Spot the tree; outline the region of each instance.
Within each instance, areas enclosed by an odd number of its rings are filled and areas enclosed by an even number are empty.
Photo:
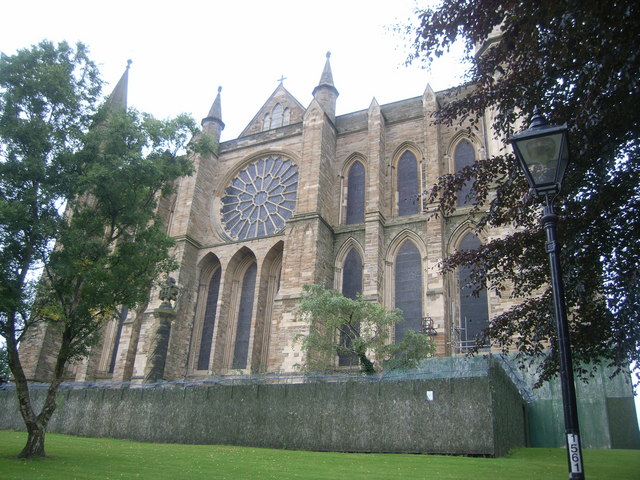
[[[326,373],[335,371],[336,359],[338,355],[353,355],[358,359],[361,373],[372,375],[383,369],[390,370],[415,368],[420,360],[432,355],[435,351],[434,343],[427,336],[410,330],[403,340],[394,344],[389,344],[389,332],[395,324],[404,320],[399,309],[388,310],[378,303],[364,300],[360,297],[354,300],[346,297],[335,291],[326,289],[319,285],[304,285],[302,298],[298,308],[298,318],[311,324],[309,334],[299,336],[305,354],[302,369],[307,372],[321,372]]]
[[[535,106],[539,106],[553,124],[568,123],[570,130],[571,161],[555,208],[560,215],[559,230],[574,358],[584,363],[603,359],[619,371],[640,360],[640,292],[638,285],[640,266],[640,221],[636,213],[640,205],[639,88],[640,57],[637,47],[640,38],[639,5],[632,1],[600,2],[593,0],[519,2],[507,0],[445,0],[437,7],[417,11],[417,23],[405,27],[412,37],[412,52],[408,60],[428,63],[448,50],[455,41],[463,41],[470,66],[467,73],[468,84],[452,92],[433,119],[442,125],[467,120],[476,128],[484,112],[492,112],[494,135],[504,142],[518,124],[526,126]],[[508,146],[503,154],[480,161],[456,175],[443,176],[428,192],[428,201],[439,202],[441,215],[452,214],[459,182],[473,181],[474,217],[479,230],[487,227],[516,226],[508,237],[492,241],[474,251],[458,252],[443,263],[446,272],[464,265],[473,267],[476,290],[487,286],[499,294],[510,294],[523,300],[521,304],[494,318],[479,345],[490,339],[507,349],[514,346],[523,354],[541,356],[549,344],[552,354],[544,359],[541,380],[557,372],[556,343],[553,329],[549,272],[538,205],[527,192],[528,187]],[[475,56],[475,47],[484,43],[494,32],[495,42]]]
[[[28,433],[27,443],[19,457],[45,456],[44,442],[46,426],[56,407],[56,394],[68,362],[84,357],[96,342],[104,322],[113,317],[121,306],[133,307],[145,301],[154,280],[174,266],[168,251],[172,244],[156,211],[157,200],[170,192],[174,180],[190,172],[190,164],[181,153],[195,129],[194,121],[185,115],[164,122],[131,110],[126,112],[107,106],[97,109],[101,82],[84,46],[43,42],[33,48],[0,58],[0,258],[1,278],[0,333],[6,339],[10,368],[15,381],[20,410]],[[29,395],[29,389],[18,346],[34,330],[44,326],[55,332],[59,342],[51,381],[41,411],[37,413]],[[33,271],[42,267],[42,279],[37,282]]]

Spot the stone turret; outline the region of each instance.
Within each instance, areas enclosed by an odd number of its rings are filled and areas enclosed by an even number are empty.
[[[218,87],[217,95],[207,116],[201,122],[204,132],[210,135],[218,142],[219,142],[222,130],[224,129],[225,125],[221,117],[221,108],[220,93],[222,87]]]
[[[331,53],[327,51],[326,58],[326,62],[318,86],[315,87],[312,93],[315,99],[332,122],[335,122],[336,101],[339,94],[334,85],[330,63],[330,57]]]
[[[476,43],[474,50],[475,50],[474,55],[476,59],[484,55],[492,46],[501,41],[503,36],[501,28],[501,25],[496,25],[493,29],[485,39]]]

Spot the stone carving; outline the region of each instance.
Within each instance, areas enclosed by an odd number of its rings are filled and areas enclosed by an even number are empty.
[[[176,280],[172,277],[168,277],[166,281],[164,286],[160,290],[159,297],[163,302],[159,308],[166,308],[173,309],[171,302],[176,302],[179,292],[179,288],[176,284]]]

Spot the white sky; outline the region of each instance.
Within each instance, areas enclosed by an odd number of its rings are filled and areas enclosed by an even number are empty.
[[[277,86],[279,77],[285,76],[284,86],[306,107],[310,102],[312,89],[318,84],[328,50],[332,52],[331,61],[334,83],[340,94],[337,103],[337,115],[367,109],[374,96],[380,105],[421,95],[428,83],[436,91],[460,84],[464,68],[458,62],[460,55],[451,54],[426,72],[417,65],[409,67],[403,65],[407,52],[402,39],[391,32],[391,26],[414,17],[415,0],[183,0],[179,2],[164,0],[113,0],[109,2],[86,0],[5,0],[1,8],[0,51],[8,55],[46,39],[53,41],[81,41],[90,47],[92,59],[100,65],[107,95],[123,73],[128,58],[133,60],[129,77],[128,105],[162,118],[188,112],[199,122],[208,112],[218,89],[221,85],[222,118],[226,125],[221,140],[232,140],[244,129]],[[640,412],[640,397],[636,397],[636,406]],[[434,0],[423,0],[419,4],[434,3]]]
[[[417,66],[403,67],[407,52],[401,38],[391,32],[389,26],[412,17],[415,0],[325,0],[321,1],[293,0],[210,0],[156,1],[138,0],[102,2],[70,0],[22,0],[5,2],[1,9],[3,27],[0,31],[0,51],[9,54],[45,39],[56,41],[82,41],[90,47],[91,57],[100,65],[107,93],[118,80],[130,57],[133,61],[129,78],[129,105],[160,118],[188,112],[199,121],[207,114],[216,94],[218,86],[222,86],[222,116],[226,126],[222,136],[223,140],[233,139],[243,130],[276,87],[281,76],[285,76],[284,86],[306,107],[310,102],[312,91],[319,81],[327,50],[332,52],[331,62],[335,85],[339,92],[337,114],[367,109],[373,97],[381,104],[421,95],[428,83],[437,91],[458,84],[463,70],[456,62],[447,61],[430,73]]]

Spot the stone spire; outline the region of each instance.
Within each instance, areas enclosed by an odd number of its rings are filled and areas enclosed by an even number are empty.
[[[221,104],[220,95],[222,87],[218,87],[217,95],[213,103],[207,116],[202,120],[201,124],[205,132],[213,136],[219,142],[221,131],[224,129],[225,125],[221,117]]]
[[[318,86],[315,87],[312,93],[314,97],[331,120],[335,121],[336,100],[339,94],[333,83],[333,78],[330,63],[331,52],[327,52],[325,65]]]
[[[127,110],[128,74],[132,60],[129,59],[125,70],[122,76],[105,102],[110,108],[117,110],[125,111]]]

